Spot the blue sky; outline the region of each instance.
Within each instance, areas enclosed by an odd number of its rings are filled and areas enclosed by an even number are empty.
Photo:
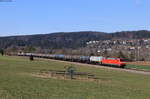
[[[150,0],[13,0],[13,2],[0,2],[0,36],[14,35],[39,34],[44,33],[59,32],[80,31],[90,31],[88,30],[94,31],[113,32],[117,31],[134,30],[150,30]]]

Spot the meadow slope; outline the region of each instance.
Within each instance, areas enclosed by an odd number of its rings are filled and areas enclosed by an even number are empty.
[[[48,78],[44,78],[36,77],[32,75],[37,73],[42,69],[60,70],[64,70],[65,65],[66,66],[70,66],[72,64],[68,63],[64,63],[55,61],[45,60],[36,59],[35,61],[29,61],[28,58],[21,57],[5,56],[0,56],[0,99],[150,99],[150,76],[131,73],[105,69],[100,68],[86,67],[81,66],[77,65],[73,65],[77,68],[77,71],[84,72],[89,72],[94,74],[101,79],[100,83],[88,81],[65,80],[59,79]]]

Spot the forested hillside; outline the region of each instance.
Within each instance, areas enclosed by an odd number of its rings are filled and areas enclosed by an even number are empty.
[[[146,31],[142,30],[144,31],[128,31],[112,33],[96,32],[92,31],[78,32],[70,32],[64,33],[66,32],[55,33],[36,35],[18,36],[0,37],[0,48],[1,48],[5,49],[13,46],[18,47],[30,46],[44,48],[51,48],[55,49],[66,48],[76,48],[83,47],[85,46],[87,41],[95,40],[99,40],[116,39],[137,39],[150,38],[150,31]]]

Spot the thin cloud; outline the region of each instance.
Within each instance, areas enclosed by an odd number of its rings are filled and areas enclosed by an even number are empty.
[[[143,0],[135,0],[135,4],[138,5],[138,6],[143,4]]]

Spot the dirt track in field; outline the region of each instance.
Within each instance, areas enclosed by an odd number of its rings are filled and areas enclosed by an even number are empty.
[[[65,61],[57,60],[50,59],[46,59],[46,60],[55,61],[59,61],[60,62],[73,64],[82,66],[86,66],[91,67],[100,68],[112,70],[120,71],[133,73],[146,75],[150,75],[150,70],[149,72],[141,71],[132,70],[126,69],[117,68],[104,66],[95,65],[82,63],[74,62]],[[44,60],[45,60],[45,59],[44,58]]]

